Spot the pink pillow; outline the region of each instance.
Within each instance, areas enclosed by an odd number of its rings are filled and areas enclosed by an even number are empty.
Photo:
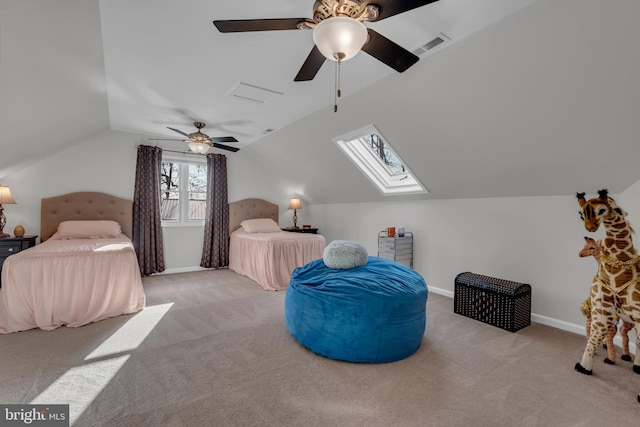
[[[105,220],[75,220],[71,221],[64,221],[59,224],[57,232],[50,238],[55,239],[71,239],[94,238],[113,238],[121,235],[121,227],[119,223],[115,221]]]
[[[273,219],[267,218],[261,218],[259,219],[251,219],[242,221],[240,225],[246,233],[260,233],[279,232],[280,230],[279,226]]]

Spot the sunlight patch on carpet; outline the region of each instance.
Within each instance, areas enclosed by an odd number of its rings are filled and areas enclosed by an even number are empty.
[[[36,404],[69,404],[69,411],[70,425],[74,424],[93,401],[127,361],[130,355],[121,356],[107,359],[72,368],[66,372],[29,403]]]
[[[34,404],[69,404],[69,411],[70,425],[73,425],[124,365],[130,356],[130,352],[138,348],[174,304],[168,303],[159,305],[147,307],[130,319],[85,358],[85,364],[71,368],[62,375],[34,399],[30,402]]]
[[[173,305],[172,303],[158,305],[145,307],[142,311],[135,315],[93,351],[85,357],[86,362],[93,359],[106,357],[119,354],[136,349],[151,332]]]

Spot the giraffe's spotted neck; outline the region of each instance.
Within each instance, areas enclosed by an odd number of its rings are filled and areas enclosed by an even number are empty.
[[[601,281],[611,287],[611,290],[617,295],[618,290],[622,290],[626,289],[628,285],[636,283],[640,273],[640,268],[639,258],[637,252],[633,245],[632,238],[633,229],[624,218],[624,216],[614,211],[614,213],[602,221],[606,231],[606,236],[603,242],[603,250],[601,256],[601,262],[599,266],[598,275]]]
[[[622,261],[637,257],[637,252],[633,245],[632,236],[633,230],[629,224],[622,215],[616,213],[603,221],[606,232],[606,236],[603,242],[603,246],[609,255],[613,256]]]

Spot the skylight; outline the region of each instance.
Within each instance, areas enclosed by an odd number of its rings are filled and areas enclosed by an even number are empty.
[[[370,125],[365,128],[358,130],[334,139],[335,143],[384,195],[401,195],[427,193],[428,191],[414,176],[388,142],[374,126]]]

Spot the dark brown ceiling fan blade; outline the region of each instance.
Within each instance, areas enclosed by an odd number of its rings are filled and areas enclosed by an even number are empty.
[[[168,127],[167,128],[186,137],[189,138],[189,135],[184,132],[174,128]]]
[[[235,138],[231,136],[227,136],[223,137],[210,137],[211,141],[214,142],[223,142],[230,143],[237,142],[239,141]]]
[[[235,152],[239,151],[239,148],[226,145],[217,143],[213,143],[213,147],[214,147],[221,149],[226,150],[233,152]]]
[[[399,72],[403,72],[418,61],[419,57],[400,46],[368,27],[369,40],[362,46],[362,50]]]
[[[324,56],[315,45],[314,46],[310,53],[306,59],[298,73],[294,79],[294,81],[308,81],[313,79],[325,61],[326,58]]]
[[[420,7],[434,2],[439,0],[373,0],[367,3],[378,5],[379,9],[379,16],[374,22]]]
[[[223,33],[236,32],[265,31],[276,30],[294,30],[298,29],[298,23],[306,21],[308,18],[286,18],[284,19],[264,19],[242,20],[214,20],[213,23],[219,31]]]

